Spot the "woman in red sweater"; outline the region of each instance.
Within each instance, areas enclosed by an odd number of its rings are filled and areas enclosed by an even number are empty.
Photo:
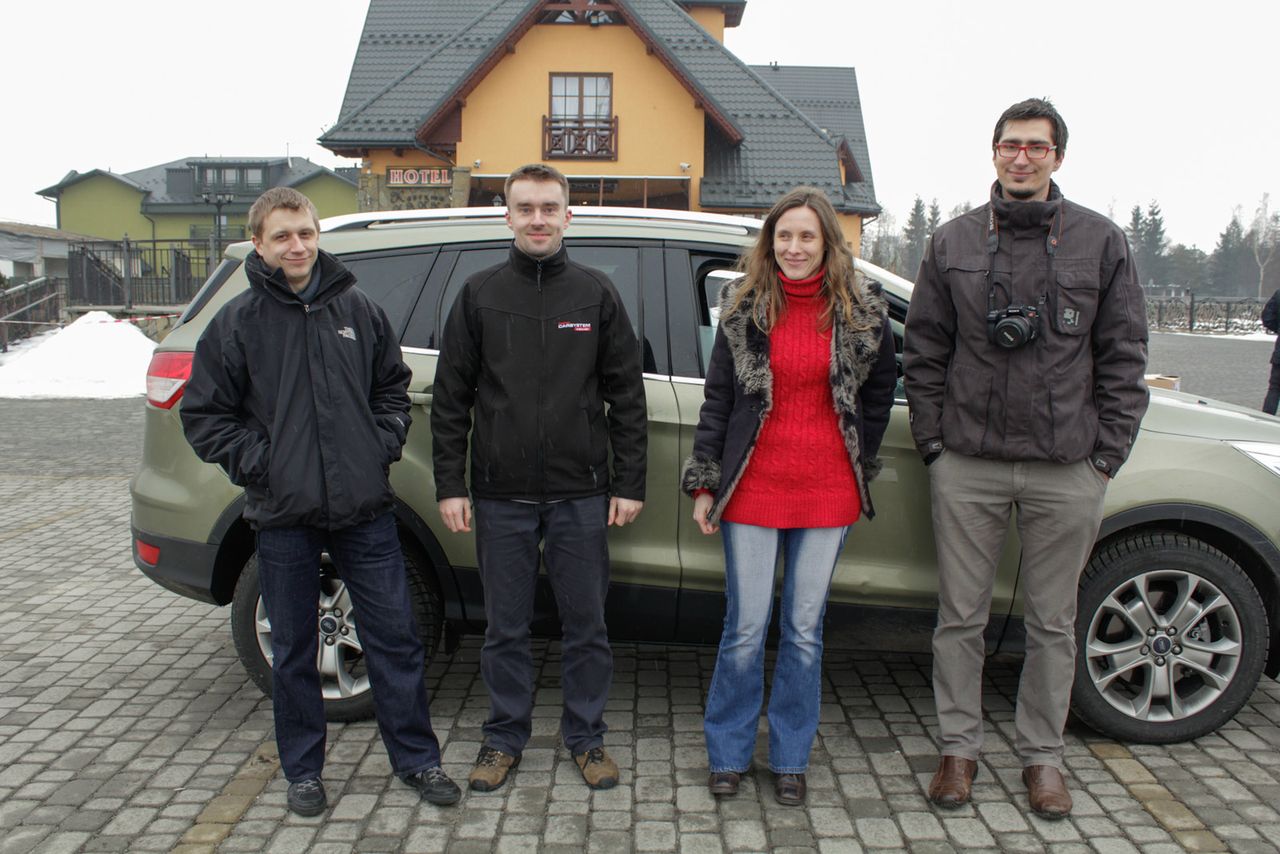
[[[892,408],[896,375],[893,337],[880,289],[858,278],[832,205],[820,189],[801,187],[785,195],[767,215],[757,243],[739,263],[744,276],[725,288],[692,455],[685,465],[681,487],[694,497],[694,518],[705,535],[722,529],[726,560],[726,616],[714,674],[706,703],[704,726],[710,766],[709,789],[716,795],[734,795],[752,757],[763,696],[764,643],[773,603],[776,568],[780,555],[785,565],[782,595],[781,634],[768,711],[770,767],[775,776],[775,799],[786,805],[803,804],[809,752],[817,730],[821,693],[822,623],[835,562],[853,522],[874,515],[868,484],[880,467],[876,454]]]

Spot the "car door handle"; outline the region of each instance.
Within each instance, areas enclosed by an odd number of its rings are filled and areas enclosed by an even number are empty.
[[[409,397],[412,405],[430,406],[433,396],[433,386],[429,386],[421,392],[409,392]]]

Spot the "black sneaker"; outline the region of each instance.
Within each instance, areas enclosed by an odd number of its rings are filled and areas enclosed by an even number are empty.
[[[461,797],[461,790],[447,775],[440,766],[435,766],[424,771],[403,777],[403,782],[419,792],[421,799],[436,805],[451,805],[457,803]]]
[[[309,817],[319,815],[327,809],[327,800],[325,791],[321,780],[317,777],[290,783],[287,792],[287,801],[289,809],[297,815]]]

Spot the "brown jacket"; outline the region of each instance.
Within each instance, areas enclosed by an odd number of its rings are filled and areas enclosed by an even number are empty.
[[[914,440],[926,460],[944,447],[968,455],[1001,460],[1045,460],[1067,464],[1088,458],[1102,472],[1113,476],[1127,457],[1149,400],[1144,381],[1147,334],[1145,304],[1124,232],[1107,218],[1064,199],[1054,183],[1045,203],[1004,200],[996,183],[990,203],[948,222],[932,236],[920,269],[907,318],[904,345],[904,377]],[[1013,351],[989,342],[987,317],[991,290],[997,310],[1011,304],[1040,308],[1039,338]]]

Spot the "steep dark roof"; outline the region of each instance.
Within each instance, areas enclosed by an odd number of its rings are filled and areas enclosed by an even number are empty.
[[[840,211],[879,213],[870,183],[840,183],[840,138],[825,131],[705,31],[673,0],[615,0],[624,18],[676,77],[693,92],[706,113],[708,125],[700,203],[709,208],[763,208],[796,184],[809,183],[823,188]],[[529,28],[542,4],[539,0],[488,0],[481,5],[455,0],[371,0],[339,120],[319,141],[332,150],[396,146],[411,147],[420,142],[424,129],[449,113],[484,71]],[[864,144],[856,172],[870,175]]]
[[[759,76],[833,137],[846,139],[861,174],[868,198],[874,203],[874,186],[855,68],[763,65],[751,67]]]

